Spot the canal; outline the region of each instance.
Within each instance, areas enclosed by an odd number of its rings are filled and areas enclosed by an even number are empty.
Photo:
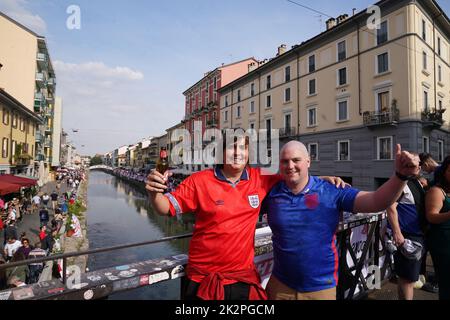
[[[87,221],[88,227],[88,236],[91,249],[101,248],[124,244],[153,240],[168,236],[174,236],[188,233],[192,231],[193,218],[189,216],[183,218],[182,222],[174,218],[164,217],[155,214],[150,205],[145,190],[131,185],[126,182],[106,173],[98,171],[91,171],[89,176]],[[190,239],[175,240],[169,243],[161,243],[153,245],[98,254],[89,257],[88,264],[89,271],[115,266],[120,266],[135,262],[178,254],[187,253]],[[113,295],[109,299],[157,300],[179,299],[180,289],[180,281],[174,280]]]

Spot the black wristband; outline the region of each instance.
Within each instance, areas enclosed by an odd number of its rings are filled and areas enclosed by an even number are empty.
[[[407,176],[400,174],[397,170],[395,173],[398,178],[403,181],[407,181],[411,180],[415,178],[415,176],[411,175],[413,176]]]

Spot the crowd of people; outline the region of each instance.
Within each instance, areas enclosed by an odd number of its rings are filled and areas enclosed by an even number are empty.
[[[34,259],[48,256],[60,250],[59,236],[69,216],[69,205],[74,204],[77,198],[78,187],[84,179],[84,173],[79,170],[66,170],[56,173],[56,187],[50,194],[37,190],[33,193],[23,195],[21,199],[16,198],[5,203],[0,199],[0,209],[3,214],[0,220],[0,231],[3,230],[3,243],[0,254],[0,264],[24,261],[28,259]],[[0,270],[0,290],[37,283],[44,268],[44,263],[31,263],[26,265]],[[21,223],[24,215],[35,215],[39,215],[39,225],[34,226],[39,230],[38,240],[32,243],[27,233],[33,232],[33,228],[18,235],[17,223]],[[67,192],[61,192],[61,183],[67,183]]]
[[[366,213],[388,210],[390,228],[394,236],[394,268],[399,278],[399,298],[412,299],[409,289],[418,279],[420,267],[426,256],[426,245],[430,250],[437,277],[440,299],[450,299],[450,202],[450,155],[439,167],[428,155],[402,151],[401,146],[397,145],[393,173],[390,179],[374,192],[361,191],[350,186],[342,187],[341,179],[334,177],[314,177],[309,175],[310,159],[307,148],[298,141],[290,141],[280,151],[279,175],[267,175],[260,169],[248,167],[249,140],[242,137],[227,144],[225,136],[222,144],[226,162],[213,168],[196,173],[185,179],[173,192],[168,192],[167,175],[153,170],[147,179],[146,184],[152,205],[158,214],[174,216],[191,212],[196,212],[196,225],[190,245],[188,264],[186,270],[187,279],[182,289],[183,299],[245,300],[250,299],[303,300],[317,299],[336,300],[336,289],[339,278],[339,257],[336,245],[336,232],[341,212]],[[267,287],[263,289],[255,266],[253,241],[257,217],[261,212],[266,214],[271,228],[274,257],[274,267]],[[431,187],[427,192],[424,179],[420,177],[420,171],[436,175],[427,184]]]
[[[141,182],[145,182],[147,176],[146,172],[142,171],[137,171],[133,169],[116,168],[113,172],[116,176]]]

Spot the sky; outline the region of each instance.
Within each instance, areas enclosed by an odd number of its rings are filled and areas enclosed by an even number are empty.
[[[336,17],[344,13],[351,15],[354,7],[358,13],[377,1],[359,0],[334,1],[328,0],[194,0],[190,1],[180,0],[165,1],[145,0],[0,0],[0,10],[42,36],[46,37],[57,80],[57,95],[63,99],[63,127],[80,153],[84,155],[102,154],[124,145],[134,144],[146,137],[163,135],[166,129],[178,123],[184,117],[184,91],[201,79],[205,73],[221,65],[252,57],[261,60],[274,57],[280,44],[286,44],[288,48],[307,40],[325,30],[325,22],[330,16]],[[75,4],[80,10],[80,29],[67,28],[67,20],[71,21],[73,11],[69,10]],[[450,17],[450,0],[438,0],[439,5]],[[306,9],[301,4],[317,11]]]

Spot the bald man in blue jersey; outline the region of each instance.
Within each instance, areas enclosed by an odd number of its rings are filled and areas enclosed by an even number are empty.
[[[339,214],[342,210],[350,212],[361,213],[377,212],[385,209],[396,201],[400,196],[408,180],[416,176],[419,172],[419,157],[401,150],[401,146],[397,145],[395,165],[395,172],[391,178],[375,192],[366,192],[351,188],[339,189],[332,185],[309,175],[310,159],[305,146],[297,141],[291,141],[284,146],[280,154],[280,173],[283,180],[273,187],[266,199],[262,210],[268,212],[268,221],[273,233],[274,267],[267,289],[269,299],[276,300],[300,300],[309,299],[332,300],[336,299],[336,288],[338,281],[338,253],[336,247],[336,232],[339,221]]]

